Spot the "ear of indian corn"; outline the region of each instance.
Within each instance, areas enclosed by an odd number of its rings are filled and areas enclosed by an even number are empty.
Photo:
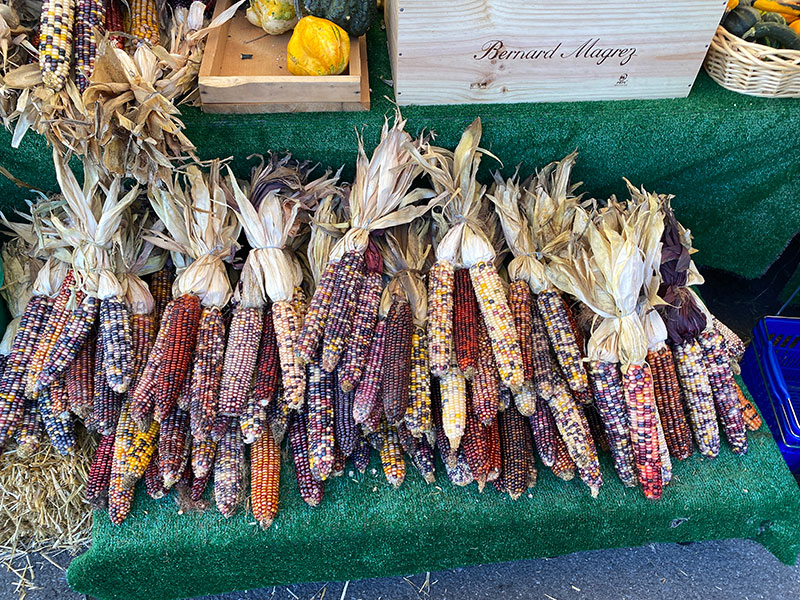
[[[45,87],[59,92],[64,86],[69,75],[73,46],[73,28],[76,0],[45,0],[42,5],[39,36],[39,65]]]
[[[382,379],[381,384],[381,394],[386,417],[391,425],[399,424],[404,417],[408,407],[411,367],[411,360],[412,340],[414,329],[411,307],[406,301],[394,301],[391,306],[386,321],[386,346],[390,351],[384,354]]]
[[[159,44],[160,36],[156,0],[131,0],[130,10],[131,16],[131,23],[130,32],[134,39],[142,41],[154,46]]]
[[[289,418],[292,412],[286,403],[283,398],[283,394],[281,394],[276,401],[269,404],[266,408],[267,421],[269,425],[274,437],[279,444],[282,442],[288,428],[289,422]]]
[[[330,308],[331,299],[335,284],[337,263],[329,262],[325,268],[311,300],[303,322],[303,327],[294,352],[303,365],[313,360],[318,354]]]
[[[89,78],[93,70],[97,49],[97,41],[95,37],[94,27],[102,32],[105,24],[105,0],[83,0],[76,3],[75,26],[75,78],[78,88],[81,93],[88,87]]]
[[[290,302],[277,302],[272,305],[273,321],[280,362],[280,368],[283,387],[283,394],[290,409],[298,411],[304,402],[305,392],[305,371],[295,356],[294,349],[300,329],[302,319]]]
[[[335,369],[345,348],[352,329],[356,306],[361,289],[365,280],[365,266],[364,255],[360,252],[352,250],[345,253],[336,265],[336,278],[334,288],[331,296],[329,313],[324,327],[322,354],[322,366],[326,371],[331,372]]]
[[[444,375],[449,368],[453,349],[454,307],[454,287],[455,273],[454,266],[449,261],[439,260],[431,268],[428,275],[428,309],[427,322],[431,373],[435,376],[440,377]]]
[[[594,403],[589,404],[584,404],[582,408],[588,424],[591,435],[595,442],[595,446],[602,452],[610,452],[610,447],[603,422],[599,412]]]
[[[242,500],[244,472],[244,446],[241,435],[241,430],[238,422],[233,422],[217,446],[217,453],[214,465],[214,496],[217,507],[223,516],[227,518],[233,515]]]
[[[732,361],[737,362],[741,360],[745,352],[746,348],[744,343],[738,335],[715,317],[713,319],[713,327],[715,331],[721,335],[724,341],[724,349]]]
[[[445,463],[446,472],[452,484],[461,487],[465,487],[474,481],[474,477],[466,460],[463,449],[460,449],[454,453],[455,457],[451,464]]]
[[[190,493],[190,497],[193,502],[199,502],[203,496],[213,473],[209,472],[202,477],[193,476]]]
[[[399,442],[402,450],[409,455],[413,455],[419,443],[419,440],[413,436],[403,421],[396,428]]]
[[[658,407],[656,403],[655,407],[656,419],[656,423],[659,445],[659,451],[661,463],[662,477],[662,483],[665,487],[671,480],[672,476],[672,464],[660,416],[658,411]]]
[[[60,378],[50,386],[50,407],[53,413],[58,416],[68,414],[68,396],[67,394],[65,377]]]
[[[131,488],[142,478],[156,451],[158,442],[159,426],[157,422],[152,422],[148,430],[142,433],[137,427],[124,454],[124,463],[121,472],[122,479],[121,484],[123,488]]]
[[[701,333],[698,340],[703,351],[705,365],[713,395],[716,411],[721,422],[728,442],[734,454],[743,454],[747,452],[748,444],[745,425],[730,363],[724,347],[725,342],[721,334],[712,328]]]
[[[412,434],[417,437],[432,431],[430,388],[430,374],[428,358],[428,342],[424,328],[414,326],[411,348],[411,365],[409,399],[409,403],[405,418],[405,422]]]
[[[681,399],[681,394],[672,353],[667,345],[663,345],[660,349],[648,351],[647,361],[651,368],[654,384],[655,399],[668,448],[671,455],[679,460],[683,460],[692,454],[693,448],[691,434]]]
[[[17,456],[22,459],[26,459],[33,455],[39,448],[43,430],[43,424],[39,413],[37,400],[25,398],[23,414],[14,434],[14,438],[17,444]]]
[[[511,406],[512,402],[512,394],[508,387],[501,387],[498,396],[498,411],[502,412],[506,410]]]
[[[131,382],[129,386],[129,391],[137,389],[135,388],[144,371],[149,354],[154,344],[156,335],[156,327],[153,314],[134,314],[130,315],[131,331]]]
[[[545,290],[537,295],[537,305],[538,311],[544,322],[547,335],[570,390],[578,395],[582,399],[588,398],[589,383],[582,361],[581,351],[576,340],[565,305],[559,293],[554,290]]]
[[[738,383],[734,382],[734,383],[739,400],[745,425],[749,431],[753,431],[757,430],[761,427],[762,421],[759,414],[753,405],[744,393]]]
[[[500,477],[502,470],[502,457],[498,419],[496,418],[488,425],[481,425],[482,433],[486,440],[487,448],[488,469],[487,481],[495,481]]]
[[[190,451],[189,414],[175,406],[161,423],[158,439],[158,448],[159,466],[164,488],[168,489],[175,485],[180,478],[185,468]]]
[[[94,391],[94,364],[96,341],[95,336],[90,336],[84,343],[75,359],[67,371],[65,378],[69,408],[72,413],[81,418],[85,418],[93,411]]]
[[[376,404],[380,403],[381,381],[381,376],[385,343],[386,320],[380,320],[376,326],[370,347],[367,365],[363,376],[357,388],[354,399],[353,416],[357,423],[365,423]]]
[[[547,401],[553,393],[552,379],[551,375],[557,367],[553,361],[546,324],[540,313],[537,302],[534,302],[531,309],[532,325],[532,341],[531,346],[534,382],[538,397]]]
[[[104,348],[103,367],[105,371],[108,384],[114,391],[121,394],[127,391],[132,375],[132,342],[131,337],[130,314],[123,300],[118,297],[111,297],[102,300],[100,304],[100,334],[103,340]]]
[[[218,443],[214,440],[208,439],[209,440],[194,441],[192,445],[191,456],[191,465],[195,478],[203,478],[212,471]]]
[[[268,428],[267,416],[267,409],[256,402],[252,396],[246,405],[244,411],[239,419],[243,440],[245,444],[252,444],[263,435]]]
[[[334,427],[336,444],[341,451],[343,456],[347,458],[351,456],[355,450],[358,439],[358,428],[353,416],[353,412],[355,393],[354,391],[346,392],[336,385],[335,376],[331,383],[334,395]]]
[[[314,360],[306,365],[307,377],[308,448],[310,468],[313,476],[317,479],[323,481],[327,479],[333,467],[334,435],[334,389],[335,383],[334,374],[323,371],[320,360]]]
[[[425,481],[429,484],[435,482],[435,458],[431,447],[425,438],[422,438],[416,448],[412,456],[412,462]]]
[[[720,444],[719,431],[713,398],[713,393],[704,364],[702,349],[699,343],[695,338],[673,346],[673,353],[677,376],[687,410],[695,441],[702,455],[712,459],[718,455]]]
[[[154,342],[147,356],[145,365],[131,394],[131,416],[141,430],[147,430],[153,417],[157,387],[158,372],[165,359],[167,346],[170,335],[168,330],[173,321],[171,314],[176,304],[169,302],[162,315],[162,324],[158,329]]]
[[[469,269],[459,269],[454,272],[453,295],[453,342],[457,365],[467,379],[472,379],[479,361],[478,334],[479,323],[481,319],[480,310],[470,274]]]
[[[114,436],[113,453],[108,489],[108,506],[109,518],[113,524],[118,525],[126,518],[129,513],[134,495],[133,486],[126,487],[122,485],[123,475],[126,468],[126,458],[136,431],[136,426],[130,415],[130,403],[126,402],[123,406]]]
[[[321,502],[324,490],[322,482],[315,479],[312,475],[309,462],[307,431],[307,416],[304,410],[293,411],[290,417],[288,429],[289,444],[292,454],[295,473],[300,495],[306,503],[312,506],[316,506]]]
[[[147,468],[144,475],[146,491],[149,496],[154,499],[162,498],[166,493],[163,483],[163,477],[161,476],[160,461],[157,448],[150,463]]]
[[[343,476],[346,464],[346,458],[343,453],[339,447],[338,442],[334,446],[334,460],[333,467],[331,471],[330,477],[339,477]]]
[[[529,468],[529,462],[533,457],[528,455],[528,443],[525,438],[531,434],[523,416],[513,406],[509,409],[499,414],[498,417],[502,459],[502,477],[508,492],[512,499],[516,500],[528,488]]]
[[[596,405],[603,423],[611,452],[614,460],[614,468],[623,484],[627,487],[636,486],[638,481],[635,461],[630,438],[630,428],[621,375],[617,364],[603,361],[593,360],[588,363],[589,373]]]
[[[523,416],[530,417],[536,411],[536,400],[537,396],[534,388],[532,384],[524,384],[517,392],[513,394],[514,403],[517,409]]]
[[[262,435],[251,447],[250,452],[251,472],[251,504],[253,515],[263,529],[267,529],[272,523],[278,511],[280,467],[280,449],[271,434]]]
[[[105,0],[105,29],[110,32],[124,32],[124,27],[122,17],[121,0]],[[124,49],[124,38],[120,35],[111,35],[110,40],[118,49]]]
[[[482,492],[488,477],[490,468],[488,443],[483,431],[483,427],[479,422],[472,409],[471,400],[468,393],[467,398],[467,407],[465,429],[462,442],[465,457],[472,473],[478,485],[478,490]]]
[[[237,307],[234,311],[233,318],[229,329],[228,340],[225,352],[221,386],[219,390],[219,413],[228,416],[239,416],[245,407],[253,381],[257,363],[259,346],[262,335],[263,323],[262,309],[254,307]]]
[[[492,349],[488,331],[485,325],[481,320],[478,327],[478,336],[479,360],[472,384],[473,408],[480,423],[485,424],[490,422],[495,418],[499,408],[500,380]]]
[[[99,509],[105,507],[107,504],[110,477],[113,458],[114,438],[113,432],[111,435],[102,436],[96,449],[89,471],[85,492],[85,499],[93,509]]]
[[[173,298],[172,293],[172,288],[175,277],[175,269],[169,262],[163,268],[153,274],[150,281],[149,286],[154,302],[153,316],[157,329],[162,322],[162,318],[166,308]],[[123,31],[123,29],[115,30],[116,31]],[[115,3],[117,0],[110,0]],[[112,30],[110,26],[107,29]]]
[[[103,367],[105,347],[102,337],[98,335],[96,340],[94,382],[93,383],[93,416],[98,432],[102,435],[108,435],[115,430],[123,402],[123,395],[115,393],[108,385],[105,371]]]
[[[359,295],[352,328],[352,333],[348,341],[344,356],[338,367],[339,386],[345,391],[351,391],[360,383],[369,357],[369,349],[373,338],[378,316],[382,286],[382,275],[378,272],[367,272]]]
[[[37,399],[39,412],[46,432],[54,448],[62,455],[71,454],[74,450],[76,442],[73,417],[68,413],[55,414],[52,408],[51,395],[53,386],[60,385],[61,380],[57,380],[51,387],[42,390]]]
[[[466,408],[467,383],[463,375],[458,368],[453,367],[439,381],[441,400],[442,426],[449,443],[451,453],[458,449],[465,430],[467,406]]]
[[[469,269],[482,317],[488,329],[499,374],[503,385],[515,392],[524,384],[524,375],[521,351],[513,318],[506,297],[502,281],[493,262],[480,262]]]
[[[638,475],[644,493],[647,498],[656,499],[661,497],[663,489],[662,467],[658,435],[656,410],[652,379],[649,367],[646,363],[642,365],[628,365],[623,375],[623,386],[629,418],[631,444]]]
[[[589,460],[585,463],[577,466],[578,473],[582,481],[589,487],[592,498],[598,497],[599,491],[603,484],[603,480],[596,449],[593,439],[589,434],[588,443]],[[589,431],[589,426],[586,417],[585,412],[579,408],[578,415],[582,423],[584,430]]]
[[[382,425],[382,433],[384,440],[383,446],[380,451],[380,456],[384,474],[387,480],[393,487],[397,488],[403,483],[406,473],[405,462],[399,440],[396,428],[388,425],[385,419]]]
[[[266,406],[272,402],[277,394],[281,382],[280,367],[280,361],[273,319],[272,308],[264,310],[262,331],[257,362],[255,378],[253,385],[253,397],[261,406]]]
[[[566,445],[572,459],[578,468],[587,468],[597,459],[590,433],[585,425],[585,418],[580,408],[574,399],[562,377],[557,373],[553,373],[552,381],[553,385],[553,394],[547,402],[559,432]]]
[[[456,463],[456,452],[451,450],[449,441],[445,433],[443,422],[441,387],[439,378],[433,378],[431,382],[431,399],[435,438],[435,446],[438,450],[443,462],[452,466]]]
[[[548,467],[552,467],[556,460],[557,448],[557,439],[559,436],[556,425],[547,403],[540,398],[537,398],[537,409],[529,419],[534,443],[538,454],[543,464]]]
[[[514,321],[515,328],[518,336],[522,358],[524,378],[525,382],[533,382],[534,378],[533,347],[533,325],[532,320],[533,298],[529,284],[523,280],[517,280],[510,283],[508,294],[509,305]]]
[[[201,314],[194,353],[192,359],[190,387],[190,424],[193,438],[201,440],[209,437],[218,413],[224,416],[239,416],[221,412],[222,405],[217,403],[223,400],[221,388],[225,350],[225,323],[221,310],[217,307],[204,307]],[[240,407],[231,403],[232,397],[229,395],[225,397],[228,409],[241,411]],[[229,344],[244,341],[230,339]],[[244,387],[249,387],[249,381]]]
[[[356,448],[351,456],[354,468],[361,474],[365,473],[369,465],[371,455],[370,446],[365,436],[360,432]]]

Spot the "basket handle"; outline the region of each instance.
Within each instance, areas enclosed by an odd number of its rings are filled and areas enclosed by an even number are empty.
[[[798,285],[798,286],[791,295],[788,299],[781,307],[777,312],[776,315],[780,315],[784,309],[786,309],[795,297],[800,291],[800,285]]]

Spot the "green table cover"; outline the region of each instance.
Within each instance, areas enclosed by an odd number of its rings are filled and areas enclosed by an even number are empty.
[[[702,73],[688,99],[646,101],[404,107],[410,131],[433,130],[440,144],[454,146],[462,130],[478,115],[484,119],[484,145],[499,155],[508,174],[519,164],[525,174],[576,149],[581,153],[575,179],[587,182],[586,191],[598,197],[624,193],[623,176],[658,191],[675,194],[678,217],[696,234],[697,262],[754,278],[763,273],[800,229],[800,166],[800,101],[752,98],[724,90]],[[265,115],[207,115],[194,108],[181,107],[188,136],[196,143],[201,158],[235,156],[238,173],[246,174],[246,157],[252,153],[289,150],[298,156],[333,166],[355,164],[355,130],[363,130],[367,148],[375,145],[384,116],[393,112],[391,78],[385,33],[374,27],[369,36],[369,64],[373,109],[368,113],[285,114]],[[56,188],[51,156],[42,138],[29,133],[18,152],[9,148],[10,133],[0,133],[0,164],[26,182],[50,191]],[[0,176],[0,197],[23,198],[27,195]]]

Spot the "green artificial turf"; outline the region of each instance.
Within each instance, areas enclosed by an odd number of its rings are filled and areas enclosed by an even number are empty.
[[[696,455],[674,466],[674,477],[659,502],[646,500],[639,489],[625,489],[614,474],[609,455],[601,456],[606,483],[595,500],[580,481],[565,482],[555,478],[548,469],[541,468],[537,485],[515,503],[489,486],[480,494],[475,483],[464,489],[452,486],[440,469],[436,483],[428,486],[409,464],[407,480],[398,490],[390,489],[375,458],[366,475],[353,474],[349,462],[345,476],[330,483],[320,507],[310,508],[301,501],[285,460],[280,491],[280,512],[269,530],[261,531],[250,513],[241,511],[227,521],[214,507],[203,513],[180,514],[171,495],[154,502],[139,488],[132,513],[121,526],[112,526],[105,512],[96,512],[91,550],[73,560],[66,575],[74,590],[102,599],[177,598],[299,582],[343,580],[423,572],[474,564],[553,556],[582,550],[635,546],[653,542],[679,542],[747,537],[758,541],[784,563],[795,563],[800,545],[800,492],[765,425],[760,431],[750,434],[750,452],[744,457],[733,456],[725,444],[718,458],[712,461]]]
[[[506,174],[520,164],[525,174],[576,149],[581,153],[574,177],[586,182],[585,190],[598,197],[624,193],[623,177],[661,192],[675,194],[677,215],[696,235],[697,262],[752,278],[761,275],[800,229],[800,140],[796,126],[800,120],[800,100],[751,98],[725,90],[701,73],[688,99],[645,101],[403,107],[411,132],[435,131],[441,144],[454,147],[462,130],[478,115],[484,120],[484,144],[503,160]],[[289,150],[299,156],[331,166],[348,165],[345,175],[351,176],[356,150],[355,131],[363,131],[368,148],[375,145],[384,116],[392,113],[391,72],[387,55],[385,33],[376,28],[369,35],[369,65],[372,93],[372,110],[368,113],[240,115],[209,115],[188,107],[181,107],[187,134],[196,143],[200,158],[235,156],[238,174],[246,174],[246,157],[252,153]],[[56,187],[49,151],[41,137],[28,133],[18,152],[9,148],[10,133],[0,133],[0,163],[19,178],[48,191]],[[0,177],[0,197],[14,198],[19,207],[25,194]]]

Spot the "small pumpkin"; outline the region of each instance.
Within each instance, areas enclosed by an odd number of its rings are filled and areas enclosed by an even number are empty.
[[[359,37],[369,29],[378,17],[377,0],[304,0],[305,10],[311,15],[330,20],[343,28],[352,36]]]
[[[298,22],[288,44],[287,51],[288,70],[294,75],[311,76],[336,75],[341,74],[348,66],[350,50],[350,40],[347,32],[331,21],[313,16],[306,16]]]
[[[267,33],[271,35],[280,35],[292,29],[298,21],[295,10],[294,0],[250,0],[250,5],[246,12],[246,17],[249,22],[254,25],[260,27]]]

